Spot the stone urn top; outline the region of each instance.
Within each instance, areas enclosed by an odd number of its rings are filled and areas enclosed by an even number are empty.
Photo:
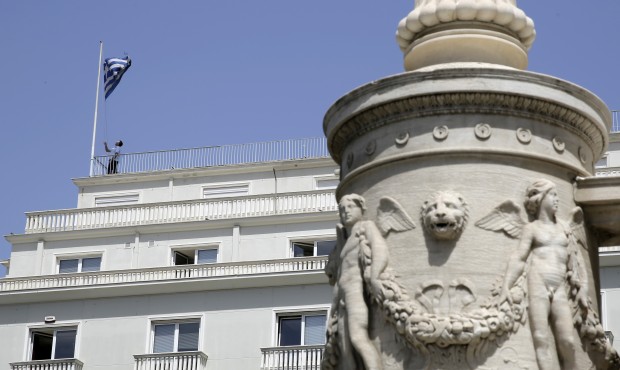
[[[532,45],[536,35],[532,19],[516,6],[516,0],[415,0],[415,9],[400,21],[396,35],[397,41],[405,56],[405,69],[410,71],[429,66],[448,63],[475,62],[497,64],[520,69],[527,68],[527,51]]]

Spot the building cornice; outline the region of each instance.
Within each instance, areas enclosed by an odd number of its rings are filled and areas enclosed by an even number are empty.
[[[153,234],[165,232],[176,232],[206,230],[225,228],[230,228],[236,225],[244,227],[301,223],[311,222],[330,221],[336,222],[338,215],[338,211],[323,211],[319,212],[298,214],[288,214],[241,218],[212,220],[206,220],[160,224],[128,226],[81,230],[6,235],[5,239],[16,247],[20,244],[41,241],[56,241],[111,237],[112,236],[123,236],[139,234]]]
[[[166,171],[159,171],[136,173],[119,174],[71,179],[77,187],[104,185],[126,183],[133,183],[174,179],[188,178],[232,174],[252,173],[276,170],[282,170],[301,169],[336,165],[331,158],[313,158],[311,159],[303,159],[256,163],[197,168],[181,169],[177,169]]]

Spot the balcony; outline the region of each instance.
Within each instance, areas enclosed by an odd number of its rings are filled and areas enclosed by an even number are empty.
[[[279,347],[261,348],[262,356],[261,370],[319,370],[324,350],[324,345],[317,346],[293,346]]]
[[[45,290],[54,290],[65,288],[85,287],[90,289],[99,286],[124,285],[151,282],[162,282],[217,279],[221,278],[249,276],[256,277],[263,275],[302,272],[322,272],[327,262],[327,256],[318,257],[303,257],[284,259],[193,265],[172,266],[114,271],[104,271],[85,273],[62,274],[0,279],[0,294],[23,291],[34,291],[40,293]]]
[[[58,359],[54,360],[38,360],[34,361],[20,362],[10,363],[11,370],[82,370],[83,366],[82,362],[76,359]]]
[[[31,212],[26,213],[26,219],[25,233],[57,232],[131,226],[161,224],[256,217],[299,214],[316,212],[337,211],[337,205],[333,191],[312,191],[306,192],[287,193],[275,195],[270,194],[217,199],[201,199],[195,200],[144,204],[128,206],[118,206]]]
[[[134,370],[206,370],[207,355],[200,351],[192,351],[190,352],[162,353],[154,354],[134,355],[135,361],[135,365]]]
[[[218,146],[162,151],[122,154],[119,159],[119,163],[117,167],[117,174],[165,171],[171,170],[234,165],[317,158],[329,158],[325,137],[300,139]],[[100,176],[107,175],[108,155],[94,157],[90,176]]]
[[[598,177],[602,177],[619,176],[620,174],[620,167],[600,167],[595,169],[595,176]]]

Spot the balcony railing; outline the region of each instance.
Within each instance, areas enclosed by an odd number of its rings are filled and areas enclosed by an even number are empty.
[[[275,215],[286,215],[337,210],[337,205],[333,191],[314,191],[306,192],[288,193],[276,195],[262,195],[215,199],[205,199],[159,203],[144,204],[129,206],[119,206],[48,211],[28,212],[25,229],[25,233],[54,232],[158,224],[268,216]]]
[[[618,110],[613,110],[611,111],[612,115],[612,128],[611,133],[620,132],[620,111]]]
[[[137,153],[122,154],[119,159],[116,173],[133,173],[162,171],[178,169],[208,167],[292,160],[311,158],[324,158],[329,157],[325,138],[306,138],[289,140],[218,146]],[[108,174],[109,155],[94,157],[92,176],[100,176]]]
[[[162,353],[154,354],[134,355],[135,361],[135,365],[134,370],[206,370],[207,355],[200,351],[192,351],[190,352]]]
[[[322,271],[325,267],[328,257],[304,257],[284,259],[222,263],[193,265],[171,266],[152,268],[82,273],[62,274],[0,279],[0,293],[31,290],[55,289],[70,287],[91,287],[105,285],[122,284],[161,281],[217,278],[219,277],[299,272]]]
[[[318,346],[293,346],[279,347],[261,348],[262,356],[261,370],[319,370],[323,355],[324,345]]]
[[[620,167],[601,167],[595,169],[595,176],[600,177],[620,176]]]
[[[76,359],[61,359],[53,360],[41,360],[21,362],[10,363],[11,370],[82,370],[83,364],[82,362]]]

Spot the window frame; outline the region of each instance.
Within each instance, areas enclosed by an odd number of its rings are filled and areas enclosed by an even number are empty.
[[[340,181],[339,177],[335,175],[327,175],[323,176],[314,176],[314,189],[317,190],[333,190],[337,189],[338,186]],[[322,181],[328,182],[332,181],[336,181],[336,185],[334,186],[331,185],[327,186],[322,186],[321,187],[320,182],[324,182]]]
[[[149,321],[149,335],[147,347],[147,353],[151,354],[166,353],[183,353],[188,352],[201,351],[203,343],[203,325],[204,321],[202,315],[197,315],[195,316],[172,317],[162,318],[151,318]],[[178,351],[179,341],[179,324],[198,323],[198,337],[196,350],[184,351]],[[158,325],[175,325],[175,332],[173,340],[173,352],[155,352],[155,327]]]
[[[28,344],[26,354],[27,361],[36,361],[32,360],[34,353],[34,336],[36,333],[47,334],[51,334],[53,338],[50,359],[39,359],[42,360],[56,360],[56,343],[57,332],[62,331],[75,331],[73,354],[73,357],[64,357],[61,359],[78,358],[79,349],[80,327],[79,323],[57,323],[59,324],[28,326],[27,337]]]
[[[330,253],[318,255],[318,243],[328,241],[336,243],[337,239],[335,235],[328,236],[307,237],[297,238],[289,238],[289,254],[290,258],[316,257],[324,256],[328,256]],[[295,257],[295,243],[313,244],[313,256],[301,256]],[[335,243],[334,246],[335,249]]]
[[[329,309],[311,309],[313,310],[289,311],[280,312],[276,314],[275,325],[275,346],[278,347],[301,346],[320,346],[325,344],[325,338],[322,336],[322,343],[312,344],[306,344],[306,317],[324,316],[325,320],[323,323],[323,329],[327,329],[327,320],[329,316]],[[299,342],[301,344],[294,344],[287,346],[280,345],[282,338],[282,333],[281,326],[282,319],[292,319],[295,318],[301,318],[301,328]]]
[[[121,193],[104,193],[98,194],[93,197],[93,207],[98,208],[139,204],[142,197],[141,192],[123,192]]]
[[[55,273],[58,274],[84,273],[103,271],[103,262],[104,264],[103,252],[97,252],[93,253],[72,255],[57,255],[55,261]],[[60,270],[61,261],[65,261],[68,260],[78,260],[78,267],[76,272],[71,272],[61,273]],[[91,271],[83,271],[83,259],[93,259],[98,257],[100,260],[99,266],[99,270]]]
[[[209,243],[207,244],[183,245],[171,246],[170,251],[170,262],[171,266],[197,265],[208,264],[214,264],[219,263],[221,258],[220,247],[220,243]],[[216,254],[217,253],[215,262],[198,263],[198,257],[199,251],[204,250],[216,250]],[[181,264],[176,264],[176,252],[186,255],[187,254],[183,252],[189,252],[193,252],[193,263]]]
[[[310,306],[296,307],[278,308],[273,310],[273,327],[272,342],[275,347],[287,347],[285,346],[280,346],[280,341],[281,337],[280,332],[280,322],[281,318],[301,316],[302,317],[302,330],[300,334],[300,346],[314,346],[304,344],[305,340],[305,322],[303,318],[309,316],[325,315],[325,320],[324,327],[326,330],[328,319],[329,321],[331,307],[328,305],[320,305],[318,306]],[[323,343],[315,345],[321,345],[325,344],[325,338],[323,338]]]
[[[206,184],[201,187],[201,199],[217,199],[235,197],[251,195],[251,182],[245,181],[241,181],[239,182],[232,182],[218,183]],[[209,190],[216,190],[218,189],[225,190],[222,192],[217,192],[209,194],[205,194]],[[243,187],[246,189],[245,192],[239,191],[235,191],[236,188],[241,188]],[[231,191],[226,191],[227,187]]]

